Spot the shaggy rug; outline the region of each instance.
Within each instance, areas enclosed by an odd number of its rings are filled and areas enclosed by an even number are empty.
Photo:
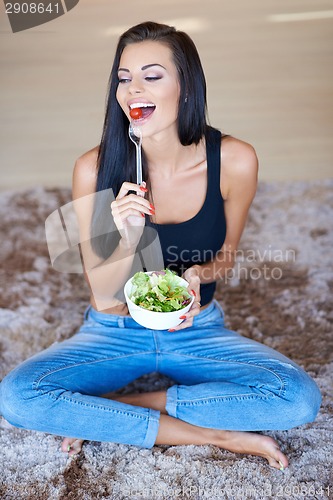
[[[283,472],[270,468],[264,459],[239,455],[211,446],[156,446],[151,450],[109,443],[86,442],[80,455],[69,458],[60,451],[61,437],[14,428],[2,418],[0,429],[0,498],[7,499],[167,499],[301,498],[333,498],[333,432],[332,384],[333,362],[332,309],[333,269],[332,258],[333,180],[315,182],[277,183],[260,183],[241,244],[235,273],[226,283],[220,281],[216,296],[226,311],[227,325],[245,335],[277,349],[303,366],[319,385],[323,398],[321,410],[315,422],[288,431],[268,433],[277,439],[290,461],[290,467]],[[59,273],[51,268],[45,240],[44,223],[47,216],[70,199],[69,189],[36,189],[27,191],[0,193],[1,262],[0,337],[0,379],[20,362],[53,343],[70,337],[79,327],[88,298],[88,290],[81,275]],[[151,373],[127,387],[122,391],[145,391],[168,387],[173,381]]]

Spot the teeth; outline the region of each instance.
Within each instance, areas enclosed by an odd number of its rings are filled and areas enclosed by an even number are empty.
[[[151,103],[134,103],[129,105],[130,109],[146,107],[155,107],[155,105]]]

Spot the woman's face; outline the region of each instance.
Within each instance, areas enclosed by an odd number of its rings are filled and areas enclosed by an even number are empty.
[[[130,121],[130,109],[141,107],[143,117],[134,121],[142,128],[142,136],[148,137],[169,129],[177,129],[178,106],[180,91],[177,69],[173,61],[171,50],[165,45],[159,42],[151,41],[147,41],[128,45],[124,50],[120,60],[118,74],[119,82],[116,95],[117,101]]]

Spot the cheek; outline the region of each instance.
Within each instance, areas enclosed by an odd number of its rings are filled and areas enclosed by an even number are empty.
[[[119,89],[119,85],[116,92],[116,98],[117,102],[121,105],[121,93]]]
[[[165,104],[169,112],[169,113],[173,115],[178,113],[179,99],[180,91],[178,86],[172,86],[165,90],[164,94]]]
[[[174,109],[176,109],[176,113],[178,113],[179,102],[180,92],[180,88],[179,84],[178,84],[174,86],[172,94],[173,104]]]
[[[116,99],[121,108],[125,111],[126,106],[124,98],[124,93],[119,85],[116,92]]]

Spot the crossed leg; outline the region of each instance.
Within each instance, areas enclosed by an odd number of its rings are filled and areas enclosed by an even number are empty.
[[[278,444],[273,438],[263,435],[251,432],[233,431],[227,431],[205,428],[193,425],[172,417],[168,415],[165,408],[166,402],[166,391],[123,395],[118,395],[114,393],[110,393],[103,396],[107,398],[119,401],[136,406],[155,409],[161,412],[159,428],[155,444],[180,445],[197,445],[212,444],[221,448],[232,452],[260,456],[266,459],[270,466],[282,470],[288,466],[288,459],[281,451]],[[61,448],[63,452],[67,452],[70,456],[79,453],[82,448],[83,440],[72,438],[64,438],[62,444]]]

